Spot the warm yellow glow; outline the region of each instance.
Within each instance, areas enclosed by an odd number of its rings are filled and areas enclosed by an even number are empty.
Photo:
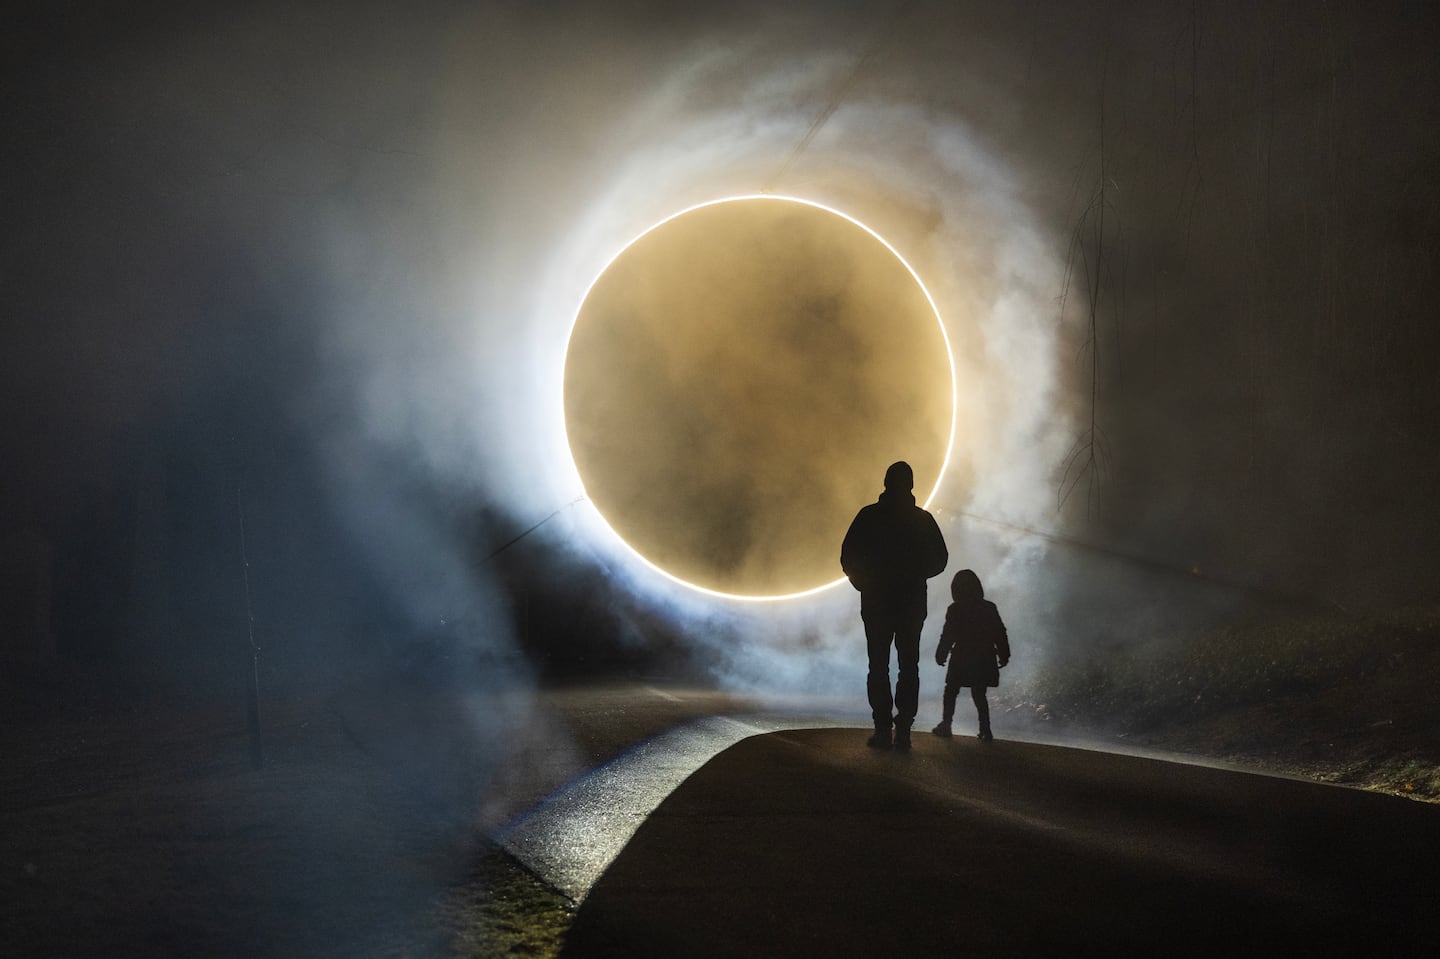
[[[949,466],[953,449],[956,418],[957,390],[954,359],[949,336],[933,297],[912,266],[890,243],[868,226],[848,214],[817,202],[795,197],[764,194],[749,194],[722,198],[691,206],[661,220],[634,237],[611,256],[585,290],[576,309],[567,346],[567,369],[570,349],[575,339],[575,329],[593,292],[606,274],[624,254],[648,235],[682,217],[710,207],[741,201],[764,201],[802,205],[837,217],[858,228],[883,246],[904,268],[922,295],[938,327],[944,347],[950,382],[949,419],[944,452],[935,480],[921,505],[930,506]],[[809,589],[770,595],[761,595],[721,591],[692,582],[661,567],[626,540],[596,503],[601,520],[632,555],[647,567],[674,582],[707,595],[742,601],[768,602],[814,595],[843,582],[843,577]],[[568,410],[566,406],[566,445],[574,460],[576,453],[571,441]],[[583,488],[587,481],[577,459],[576,466]],[[837,536],[834,548],[838,566],[839,541]],[[873,479],[878,489],[879,473]],[[938,410],[936,426],[940,425]],[[864,504],[856,502],[855,509]]]

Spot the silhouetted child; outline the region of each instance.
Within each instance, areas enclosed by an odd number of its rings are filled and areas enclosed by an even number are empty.
[[[979,722],[979,738],[983,741],[993,741],[986,690],[998,686],[998,670],[1009,662],[1010,651],[1006,629],[994,603],[985,600],[981,582],[973,570],[965,569],[956,574],[951,583],[952,603],[948,608],[935,655],[937,665],[945,665],[948,655],[949,661],[944,691],[942,720],[932,731],[937,736],[950,737],[956,701],[960,687],[970,687]]]

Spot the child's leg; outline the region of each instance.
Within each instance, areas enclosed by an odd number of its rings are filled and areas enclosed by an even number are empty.
[[[979,725],[979,733],[982,738],[990,738],[991,732],[986,686],[981,683],[971,687],[972,700],[976,709]]]
[[[953,734],[951,728],[958,692],[960,687],[953,667],[947,671],[942,701],[943,713],[941,722],[932,730],[938,737],[947,738]]]

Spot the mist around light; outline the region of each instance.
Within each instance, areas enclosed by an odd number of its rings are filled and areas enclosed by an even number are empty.
[[[928,505],[944,474],[954,445],[954,362],[942,320],[921,279],[885,239],[844,213],[798,198],[770,194],[723,198],[678,212],[627,243],[585,293],[566,349],[566,440],[588,498],[620,541],[659,574],[719,598],[753,601],[792,600],[837,586],[833,542],[872,491],[872,472],[903,453],[914,468],[922,505]]]
[[[1057,380],[1059,264],[1026,209],[1004,165],[962,123],[903,105],[863,101],[840,108],[780,189],[847,212],[885,236],[927,282],[953,348],[957,390],[954,453],[931,498],[952,552],[952,569],[931,583],[933,627],[948,598],[948,576],[968,564],[981,540],[994,565],[981,571],[993,596],[1022,598],[1045,586],[1032,578],[1046,547],[1039,541],[992,540],[962,523],[959,513],[972,510],[1019,525],[1049,526],[1054,515],[1056,470],[1071,440],[1070,419]],[[660,219],[715,197],[751,193],[799,137],[809,118],[795,109],[681,110],[684,77],[636,112],[644,129],[643,143],[617,159],[610,177],[594,180],[554,235],[547,238],[548,258],[533,274],[515,280],[528,293],[520,322],[475,321],[476,376],[509,382],[518,395],[505,406],[509,419],[482,423],[501,448],[490,459],[496,492],[518,524],[540,519],[584,494],[566,443],[561,391],[567,338],[576,305],[616,251]],[[855,593],[845,587],[757,609],[692,591],[656,572],[621,543],[592,505],[584,500],[551,521],[578,551],[607,566],[620,589],[665,612],[710,663],[717,679],[748,685],[853,688],[863,653]],[[832,76],[823,70],[794,92],[796,102],[823,89]],[[1037,633],[1021,608],[1013,625],[1020,636]],[[756,89],[773,89],[779,77],[758,79]]]
[[[974,567],[1016,624],[1016,671],[1063,626],[1072,649],[1116,633],[1152,634],[1162,579],[1198,566],[1246,589],[1246,583],[1371,610],[1432,597],[1433,496],[1433,130],[1424,15],[1336,9],[1317,19],[1271,3],[1219,14],[1176,2],[1105,12],[1069,4],[915,10],[743,5],[662,18],[632,5],[481,5],[417,16],[349,5],[175,14],[114,36],[110,19],[38,18],[16,47],[22,123],[10,161],[15,182],[14,325],[10,445],[23,469],[8,506],[22,542],[71,555],[52,606],[66,612],[96,592],[93,568],[124,565],[130,513],[147,559],[134,604],[120,588],[55,627],[72,653],[119,651],[126,605],[143,606],[124,656],[169,682],[222,681],[225,641],[210,625],[234,594],[230,531],[238,478],[246,480],[259,616],[274,633],[266,657],[293,656],[291,676],[330,672],[340,650],[481,619],[504,659],[524,660],[506,611],[514,584],[496,583],[490,552],[530,528],[525,575],[615,606],[665,612],[718,674],[741,676],[746,652],[858,648],[853,599],[844,589],[778,606],[728,632],[734,604],[688,595],[620,550],[581,495],[564,440],[561,381],[567,329],[587,285],[625,242],[662,218],[711,198],[767,192],[804,197],[855,216],[890,241],[923,278],[945,321],[957,369],[955,454],[933,499],[957,564]],[[1062,512],[1056,504],[1071,443],[1097,424],[1113,442],[1109,472]],[[1125,572],[1025,530],[1073,535],[1140,559]],[[1108,277],[1084,273],[1103,248]],[[144,509],[123,507],[133,484]]]

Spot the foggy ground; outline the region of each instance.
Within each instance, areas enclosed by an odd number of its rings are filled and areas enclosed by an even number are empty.
[[[77,719],[32,695],[8,695],[0,810],[0,897],[7,903],[0,936],[12,955],[556,955],[574,907],[485,840],[485,832],[585,770],[689,717],[747,708],[743,699],[642,685],[574,687],[543,692],[525,727],[510,733],[510,762],[490,780],[465,759],[477,747],[472,725],[459,720],[477,705],[463,691],[380,681],[321,696],[265,703],[267,767],[250,770],[241,702],[132,710],[93,696]],[[1440,616],[1415,614],[1409,623],[1311,622],[1215,633],[1190,653],[1128,674],[1123,663],[996,691],[997,735],[1037,736],[1164,751],[1440,802],[1440,710],[1424,681],[1440,667]],[[934,696],[925,695],[919,724],[933,722]],[[968,728],[963,703],[956,727]]]
[[[45,702],[23,692],[7,697],[0,803],[0,899],[6,903],[0,929],[7,956],[362,956],[504,955],[514,941],[554,954],[566,924],[569,905],[490,845],[484,834],[576,775],[687,718],[732,708],[722,696],[700,695],[684,705],[659,694],[598,689],[553,692],[525,730],[509,730],[513,763],[492,780],[476,753],[490,748],[464,714],[481,703],[454,689],[408,686],[390,676],[385,682],[265,705],[266,768],[251,770],[241,702],[135,710],[89,694],[77,719],[53,697]],[[65,676],[71,685],[93,692],[93,683]],[[43,685],[27,676],[29,691]]]
[[[232,709],[191,708],[175,712],[98,709],[82,719],[21,720],[7,728],[4,770],[4,917],[0,927],[7,954],[20,956],[275,955],[401,955],[431,951],[439,941],[424,917],[464,860],[445,824],[424,815],[424,801],[344,739],[334,714],[317,703],[268,704],[269,766],[261,773],[249,770],[245,734]]]

